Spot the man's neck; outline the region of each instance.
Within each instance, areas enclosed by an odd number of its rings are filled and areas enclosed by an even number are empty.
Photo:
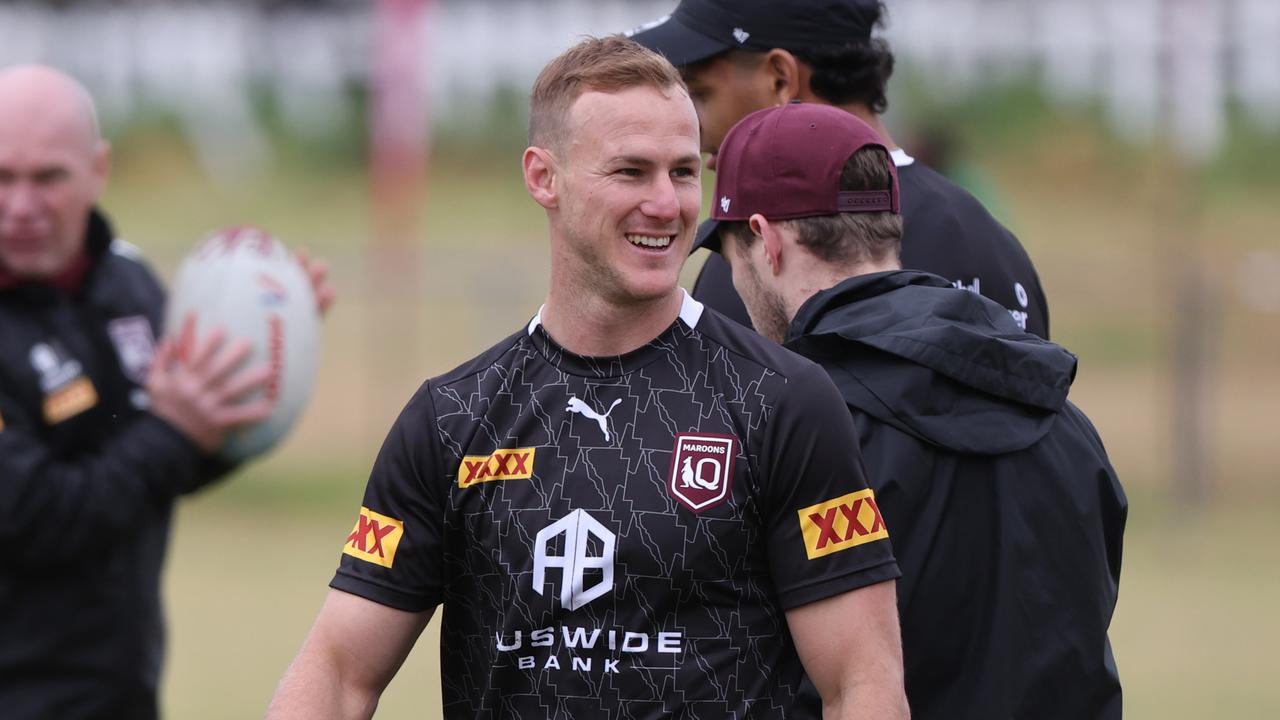
[[[591,357],[616,356],[635,350],[650,342],[673,324],[679,315],[684,293],[678,286],[669,294],[656,300],[617,304],[595,294],[553,283],[542,311],[541,322],[547,333],[562,347],[576,354]]]
[[[898,146],[889,133],[880,115],[874,112],[861,103],[850,103],[839,107],[857,117],[871,127],[885,142],[889,150],[895,150]]]
[[[830,265],[814,258],[812,268],[797,275],[803,279],[803,284],[798,283],[783,295],[789,317],[793,319],[802,305],[817,293],[830,289],[849,279],[869,274],[903,269],[896,257],[880,262],[864,262],[845,267]]]

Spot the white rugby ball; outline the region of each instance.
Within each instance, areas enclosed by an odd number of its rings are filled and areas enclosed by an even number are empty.
[[[229,339],[242,338],[252,343],[252,353],[242,368],[268,364],[272,372],[267,388],[245,398],[247,402],[266,394],[275,400],[274,410],[266,420],[230,432],[218,454],[224,459],[237,462],[265,453],[290,430],[310,397],[317,366],[319,347],[319,320],[314,292],[306,272],[291,251],[269,233],[254,227],[231,227],[214,232],[197,245],[180,265],[168,303],[165,325],[169,333],[178,333],[189,314],[196,318],[197,337],[202,338],[215,327],[223,327]]]

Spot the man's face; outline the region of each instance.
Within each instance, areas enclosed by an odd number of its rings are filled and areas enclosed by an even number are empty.
[[[0,267],[21,279],[46,279],[62,273],[82,250],[89,211],[102,191],[106,171],[106,148],[75,118],[44,117],[42,122],[31,113],[7,112],[0,107]]]
[[[556,182],[559,199],[557,218],[558,252],[575,283],[616,304],[657,299],[675,291],[680,270],[692,244],[701,198],[697,120],[691,102],[682,89],[638,87],[615,93],[586,92],[575,101],[567,118],[565,138],[557,151],[560,170]]]
[[[741,297],[756,330],[760,334],[780,344],[784,341],[791,320],[781,293],[772,286],[774,277],[767,263],[762,240],[758,238],[748,247],[733,233],[721,233],[721,252],[730,265],[733,285]]]
[[[750,55],[737,56],[726,53],[696,64],[684,67],[681,71],[697,113],[701,128],[701,151],[711,154],[706,164],[709,169],[715,170],[715,156],[724,138],[735,124],[748,114],[777,104],[777,98],[769,93],[770,80],[762,70],[764,56]]]

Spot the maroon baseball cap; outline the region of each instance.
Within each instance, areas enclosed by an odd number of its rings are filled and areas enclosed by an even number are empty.
[[[731,129],[721,145],[717,159],[715,192],[711,218],[700,226],[694,246],[720,251],[719,222],[729,220],[747,220],[757,212],[771,221],[829,215],[847,212],[900,212],[898,176],[885,141],[869,125],[848,112],[832,106],[796,102],[748,114]],[[839,186],[843,167],[850,156],[867,145],[883,148],[892,179],[890,190],[840,191]]]

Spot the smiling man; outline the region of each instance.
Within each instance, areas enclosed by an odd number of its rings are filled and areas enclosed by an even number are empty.
[[[677,286],[678,274],[693,238],[700,197],[698,128],[693,106],[673,66],[633,42],[617,37],[585,40],[548,64],[533,87],[523,173],[530,195],[548,214],[552,270],[547,301],[528,325],[463,366],[425,383],[396,422],[378,457],[322,612],[273,701],[270,718],[369,718],[381,693],[438,605],[444,608],[440,650],[445,717],[618,717],[902,718],[906,713],[894,597],[896,567],[874,497],[866,486],[849,416],[822,369],[703,308]]]

